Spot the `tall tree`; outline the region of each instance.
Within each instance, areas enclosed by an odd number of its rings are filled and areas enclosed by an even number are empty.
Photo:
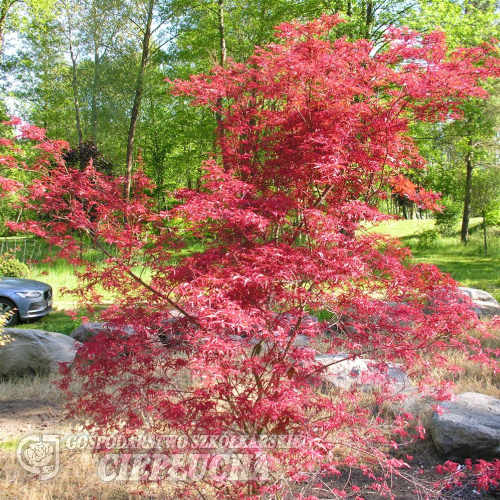
[[[154,55],[177,36],[175,31],[179,28],[172,23],[172,18],[170,8],[170,2],[158,0],[140,0],[137,5],[138,15],[134,23],[138,29],[137,33],[141,40],[141,56],[137,71],[132,106],[130,114],[130,122],[128,130],[126,158],[126,169],[127,185],[126,189],[127,197],[130,197],[134,157],[134,142],[143,94],[144,79],[147,67]]]
[[[78,144],[78,135],[76,130],[73,95],[71,65],[68,64],[67,49],[67,41],[59,20],[54,18],[48,21],[42,26],[32,26],[28,23],[26,31],[22,32],[22,46],[15,56],[11,57],[7,67],[10,77],[8,81],[13,87],[4,90],[11,96],[11,107],[10,111],[22,117],[45,127],[51,138],[68,140],[74,144]]]
[[[5,26],[7,21],[7,17],[13,7],[19,0],[3,0],[0,4],[0,55],[1,57],[3,46],[3,42],[5,30]]]
[[[213,146],[213,134],[215,123],[213,114],[208,110],[186,106],[185,100],[171,95],[165,88],[163,81],[167,69],[158,63],[152,64],[146,76],[140,126],[137,135],[137,146],[144,160],[144,167],[155,183],[154,194],[160,209],[165,209],[171,199],[172,193],[178,186],[188,186],[193,189],[198,183],[202,175],[201,166]]]
[[[82,152],[83,142],[84,141],[82,128],[79,95],[78,60],[79,56],[75,38],[76,25],[79,25],[79,3],[71,0],[61,0],[61,7],[63,18],[62,25],[67,43],[67,49],[70,57],[71,65],[71,78],[72,84],[75,119],[78,137],[78,149],[80,154],[80,158],[83,158]],[[82,164],[81,166],[82,170],[86,166]]]
[[[443,29],[446,33],[451,48],[460,45],[469,47],[488,41],[493,37],[499,38],[500,32],[500,16],[497,0],[442,0],[429,2],[425,0],[420,2],[419,9],[419,15],[413,19],[411,25],[420,30]],[[498,114],[495,110],[497,106],[490,101],[471,100],[462,106],[461,111],[465,119],[461,121],[453,121],[448,124],[435,142],[439,144],[444,139],[455,144],[456,153],[461,155],[464,173],[464,181],[462,196],[463,205],[461,231],[461,240],[465,245],[468,241],[472,194],[472,181],[475,164],[485,153],[485,144],[495,135],[498,122]],[[498,92],[490,88],[490,92]]]
[[[129,131],[128,132],[126,160],[127,188],[126,186],[127,199],[130,197],[131,189],[133,163],[134,145],[134,141],[142,98],[144,77],[146,67],[149,61],[151,48],[151,38],[153,27],[153,17],[155,0],[149,0],[146,4],[145,22],[143,27],[142,50],[141,59],[137,75],[133,103],[131,111]]]
[[[319,3],[318,7],[327,12],[339,12],[348,22],[348,24],[342,25],[337,28],[336,36],[346,36],[351,39],[357,39],[362,38],[373,41],[378,48],[384,44],[384,35],[388,28],[392,26],[400,26],[406,24],[408,19],[415,13],[416,0],[326,0]]]
[[[129,43],[126,39],[128,30],[127,21],[129,20],[132,7],[131,3],[118,0],[86,0],[80,3],[86,14],[82,22],[82,42],[86,45],[87,58],[91,64],[92,72],[90,92],[90,129],[93,140],[98,143],[99,137],[99,114],[102,103],[102,85],[105,78],[106,65],[110,64],[119,53],[123,53]]]
[[[484,250],[486,254],[488,248],[487,239],[487,222],[490,217],[496,217],[498,223],[498,214],[500,207],[500,167],[496,165],[494,166],[484,167],[477,170],[472,181],[471,198],[471,208],[481,215],[483,219],[483,238]]]

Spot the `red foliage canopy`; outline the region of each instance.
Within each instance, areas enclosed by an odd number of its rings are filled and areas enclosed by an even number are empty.
[[[95,301],[97,285],[116,295],[115,303],[101,315],[116,326],[84,345],[66,379],[66,388],[74,377],[82,381],[82,389],[75,397],[73,406],[91,417],[94,426],[110,431],[184,434],[189,437],[202,434],[244,434],[257,440],[250,446],[255,462],[263,455],[263,435],[301,435],[301,447],[265,449],[271,478],[310,479],[318,470],[333,474],[341,465],[381,464],[390,472],[403,465],[386,454],[394,433],[405,434],[406,419],[373,413],[376,405],[398,397],[386,374],[391,363],[402,364],[420,389],[444,396],[449,388],[433,379],[434,368],[449,366],[446,353],[456,349],[483,363],[498,366],[465,329],[479,325],[453,281],[433,266],[409,264],[409,252],[387,237],[367,230],[368,225],[389,218],[376,207],[391,189],[426,207],[436,207],[437,196],[417,188],[404,177],[410,169],[425,167],[407,130],[413,120],[439,121],[458,118],[460,103],[471,97],[488,97],[479,85],[483,79],[500,74],[496,51],[490,46],[447,52],[443,34],[422,35],[406,30],[392,30],[387,50],[374,56],[369,41],[328,40],[328,31],[340,19],[326,16],[310,24],[284,24],[278,28],[279,43],[257,49],[249,61],[173,83],[174,93],[191,96],[195,105],[208,106],[223,117],[218,129],[219,158],[206,162],[202,188],[178,191],[179,205],[170,211],[156,214],[145,192],[152,186],[140,170],[134,177],[135,192],[129,203],[124,196],[125,180],[106,177],[89,166],[85,172],[67,169],[61,159],[61,144],[37,136],[41,155],[32,167],[40,175],[22,198],[23,207],[37,212],[36,220],[11,225],[12,229],[32,231],[60,247],[63,256],[81,267],[81,297]],[[331,357],[331,365],[366,357],[376,368],[378,390],[366,394],[361,383],[321,392],[319,388],[328,371],[317,354],[345,354],[345,361]],[[207,479],[223,498],[270,493],[279,489],[286,492],[286,481],[237,481],[223,484]],[[107,257],[97,266],[81,250],[81,234]],[[185,241],[201,241],[204,249],[182,258],[175,256]],[[14,167],[18,162],[7,155],[1,162]],[[194,491],[193,483],[181,488]]]

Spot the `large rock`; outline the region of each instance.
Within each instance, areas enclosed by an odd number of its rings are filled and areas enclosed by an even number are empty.
[[[121,328],[115,327],[106,323],[92,322],[87,322],[89,323],[84,323],[78,327],[72,332],[70,333],[70,337],[77,341],[84,343],[99,333],[103,331],[118,330],[122,330]],[[123,332],[127,335],[132,335],[134,332],[133,328],[129,327],[124,327]]]
[[[360,385],[366,390],[374,389],[378,386],[388,384],[394,393],[399,392],[411,386],[409,379],[403,366],[392,363],[387,363],[384,370],[384,365],[374,360],[358,358],[354,359],[349,359],[348,355],[340,354],[335,355],[319,355],[315,357],[315,360],[329,366],[326,369],[324,378],[326,387],[329,385],[344,389],[348,389],[355,385]]]
[[[483,290],[465,287],[459,287],[462,293],[468,296],[474,304],[474,308],[476,313],[480,319],[486,319],[492,316],[500,315],[500,304],[488,293]]]
[[[74,331],[70,333],[70,337],[80,342],[85,342],[96,335],[104,329],[103,324],[98,322],[91,322],[87,323],[84,323],[75,329]]]
[[[80,343],[64,334],[30,329],[29,330],[12,328],[3,330],[3,334],[9,337],[9,341],[0,347],[0,377],[19,376],[41,374],[59,371],[59,363],[72,363]]]
[[[441,403],[443,411],[441,414],[434,412],[429,423],[429,429],[438,453],[444,458],[455,461],[462,461],[468,458],[475,460],[480,459],[490,460],[496,458],[500,458],[500,400],[492,397],[477,393],[464,393],[457,396],[457,401]]]
[[[413,416],[413,425],[421,425],[426,432],[429,430],[431,419],[434,413],[434,409],[442,402],[430,395],[424,395],[420,394],[417,387],[408,387],[397,393],[404,397],[401,400],[397,399],[385,402],[383,406],[384,409],[391,412],[395,415],[410,414]]]

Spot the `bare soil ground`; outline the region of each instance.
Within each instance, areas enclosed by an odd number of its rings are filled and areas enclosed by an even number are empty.
[[[33,433],[61,430],[68,425],[64,420],[62,409],[62,403],[56,400],[29,398],[31,399],[7,400],[0,402],[0,441],[10,441],[20,436]]]

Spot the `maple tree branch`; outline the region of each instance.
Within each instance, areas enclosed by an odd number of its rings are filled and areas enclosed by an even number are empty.
[[[185,311],[182,307],[172,300],[167,296],[154,288],[148,284],[135,274],[126,266],[125,272],[133,279],[139,284],[155,295],[166,301],[170,305],[175,309],[181,313],[187,318],[191,320],[194,324],[199,326],[199,321],[193,316]],[[94,235],[87,229],[86,231],[91,239],[99,248],[104,254],[110,258],[114,257],[102,246],[102,245]]]
[[[320,196],[316,201],[310,208],[317,208],[324,200],[326,196],[332,188],[333,186],[334,185],[330,184],[324,190]],[[300,233],[300,229],[301,229],[305,222],[305,218],[302,218],[302,219],[298,224],[296,228],[290,244],[291,245],[295,242],[298,237]]]

